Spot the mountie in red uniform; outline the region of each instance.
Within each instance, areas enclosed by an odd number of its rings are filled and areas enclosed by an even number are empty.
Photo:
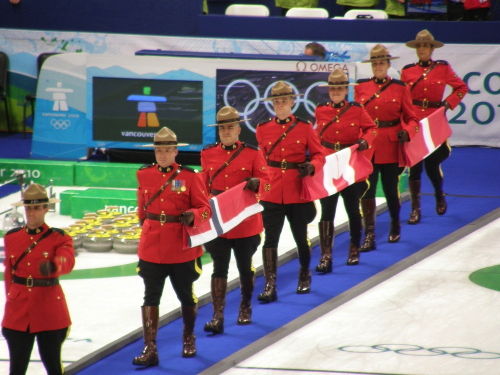
[[[25,227],[11,230],[4,236],[5,246],[5,270],[4,274],[6,293],[7,298],[2,327],[18,331],[34,333],[62,329],[71,325],[70,317],[63,291],[59,283],[53,283],[49,286],[36,286],[40,283],[52,281],[59,276],[71,272],[74,266],[74,253],[73,242],[70,236],[60,229],[51,228],[51,233],[41,240],[39,239],[50,229],[45,223],[39,228],[31,230]],[[50,260],[55,266],[55,271],[48,276],[44,275],[40,272],[40,264]],[[36,241],[40,241],[29,253],[22,257],[22,253]],[[25,279],[25,285],[19,283],[19,279]]]
[[[323,167],[325,161],[322,147],[318,137],[311,124],[292,115],[283,121],[273,118],[266,122],[259,124],[256,130],[256,137],[261,151],[266,155],[271,147],[280,136],[296,122],[296,125],[267,157],[269,182],[265,185],[260,200],[279,204],[307,203],[307,200],[301,199],[300,194],[302,187],[302,180],[299,175],[297,164],[306,162],[306,154],[316,171]]]
[[[418,120],[413,110],[410,93],[404,82],[389,77],[382,79],[364,79],[358,80],[358,84],[355,88],[355,95],[356,101],[362,104],[377,126],[377,136],[373,143],[374,153],[373,162],[377,164],[398,163],[399,159],[399,149],[400,145],[398,137],[398,133],[402,130],[406,130],[410,138],[415,134],[418,128]]]
[[[368,144],[370,149],[377,134],[376,126],[372,119],[359,103],[355,102],[349,102],[345,100],[337,104],[330,102],[318,105],[315,112],[315,116],[316,120],[315,129],[324,148],[324,152],[328,155],[355,144],[360,139],[364,139]]]
[[[405,82],[410,89],[414,111],[419,120],[428,116],[438,108],[444,105],[452,109],[457,106],[468,91],[467,85],[455,73],[447,61],[442,60],[431,61],[409,64],[404,67],[401,74],[401,80]],[[443,100],[445,89],[448,84],[453,88],[452,92]]]
[[[177,221],[161,220],[170,217],[176,217],[186,211],[191,211],[194,215],[194,227],[198,226],[201,222],[210,218],[211,212],[208,202],[208,197],[202,179],[194,170],[173,163],[170,167],[162,168],[154,164],[136,171],[139,184],[138,191],[138,212],[139,220],[143,223],[141,237],[138,250],[139,258],[148,262],[165,264],[182,263],[195,259],[202,255],[202,250],[200,246],[188,249],[183,249],[183,245],[186,234],[181,223]],[[172,175],[173,178],[163,192],[157,196],[144,211],[144,207]],[[152,215],[154,219],[148,219]]]
[[[254,146],[238,141],[234,145],[226,147],[222,144],[211,145],[202,150],[201,155],[202,176],[211,196],[216,195],[250,178],[255,177],[261,179],[260,188],[262,188],[266,182],[267,176],[267,167],[264,159],[260,151]],[[219,237],[230,239],[249,237],[261,233],[263,229],[262,217],[259,213],[248,218],[231,230]],[[239,154],[219,173],[215,174],[223,164],[232,158],[235,153]]]

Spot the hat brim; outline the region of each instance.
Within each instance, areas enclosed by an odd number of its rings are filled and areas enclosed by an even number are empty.
[[[243,119],[232,121],[226,122],[214,124],[210,124],[206,126],[210,127],[215,127],[223,125],[236,124],[250,120],[252,120],[249,118],[245,118],[247,119]]]
[[[338,84],[329,84],[331,83],[323,85],[319,85],[316,87],[342,87],[351,86],[355,86],[358,84],[356,83],[350,83],[344,84],[346,83]]]
[[[419,40],[421,41],[413,40],[405,43],[406,45],[407,46],[411,48],[417,48],[418,43],[419,44],[426,43],[430,44],[435,48],[439,48],[445,45],[444,44],[444,43],[437,40],[429,41],[425,41]]]
[[[272,101],[272,100],[277,98],[292,97],[299,97],[304,95],[302,94],[296,94],[292,93],[294,94],[287,94],[272,96],[262,99],[260,100],[263,101]]]
[[[27,206],[33,206],[49,204],[57,203],[61,201],[60,199],[54,198],[48,198],[50,199],[46,202],[33,203],[25,204],[24,201],[19,201],[12,204],[12,206],[16,207]]]
[[[363,63],[370,63],[374,61],[389,60],[394,60],[399,58],[399,56],[392,56],[390,57],[377,57],[364,60],[360,61]]]
[[[139,145],[138,147],[148,148],[161,147],[178,147],[187,146],[190,144],[186,143],[178,143],[174,145],[157,145],[153,144]]]

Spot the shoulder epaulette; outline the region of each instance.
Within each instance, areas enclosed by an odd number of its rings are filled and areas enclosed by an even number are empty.
[[[65,231],[59,228],[51,227],[51,228],[53,231],[58,233],[62,235],[65,235],[66,233]]]
[[[249,148],[255,150],[259,150],[257,146],[244,142],[243,144],[245,148]]]
[[[269,119],[263,121],[258,124],[257,126],[260,126],[273,120],[271,119],[273,118],[269,118]]]
[[[8,231],[5,235],[7,235],[17,232],[23,228],[21,227],[16,227],[18,228],[14,228]]]
[[[184,165],[180,166],[181,170],[188,171],[194,173],[198,173],[198,171],[190,167],[186,166],[182,166]]]
[[[325,102],[318,104],[318,107],[323,106],[329,106],[331,102],[327,101],[328,102]]]
[[[358,83],[362,83],[367,82],[371,80],[371,78],[366,78],[362,79],[359,79],[355,82]]]
[[[401,86],[406,86],[406,83],[398,79],[392,79],[392,82],[396,84],[403,85]]]
[[[215,144],[210,144],[204,147],[202,151],[209,149],[210,149],[217,146],[219,144],[217,143],[213,143]]]
[[[356,106],[361,107],[361,104],[355,101],[351,101],[353,102],[350,102],[351,106]]]
[[[403,70],[417,65],[416,63],[411,63],[413,64],[409,64],[403,67]]]
[[[312,125],[312,122],[308,120],[305,120],[301,118],[296,116],[296,119],[300,122],[302,122]]]
[[[435,62],[436,64],[445,65],[449,65],[449,63],[445,60],[436,60]]]
[[[152,167],[156,164],[154,163],[150,164],[145,164],[138,169],[140,170]]]

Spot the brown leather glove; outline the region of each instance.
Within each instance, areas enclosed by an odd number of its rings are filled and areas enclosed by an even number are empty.
[[[41,262],[39,266],[39,270],[42,275],[44,276],[48,276],[56,271],[56,266],[54,262],[48,260],[44,260],[46,261]]]
[[[303,162],[305,163],[301,163],[298,165],[298,169],[300,177],[304,177],[313,175],[315,171],[314,165],[309,162]]]
[[[249,178],[244,188],[245,189],[249,190],[255,193],[257,193],[259,189],[260,184],[260,180],[257,178]]]
[[[398,138],[399,142],[403,143],[404,142],[409,142],[410,140],[408,132],[406,130],[402,130],[398,132]]]
[[[361,138],[359,139],[355,142],[359,145],[358,150],[361,151],[368,149],[368,142],[365,140]]]
[[[190,211],[185,211],[187,212],[184,212],[180,215],[179,220],[182,224],[188,226],[192,226],[194,222],[194,213]]]

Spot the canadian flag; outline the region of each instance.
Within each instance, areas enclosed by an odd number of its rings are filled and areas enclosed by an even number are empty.
[[[220,235],[227,232],[235,227],[248,217],[263,211],[263,207],[259,204],[255,193],[244,188],[247,182],[243,182],[216,196],[212,197],[209,201],[212,212],[212,217],[201,225],[197,227],[186,227],[187,235],[184,246],[186,248],[198,246],[216,238]]]
[[[308,176],[303,178],[301,198],[310,201],[326,197],[341,191],[353,183],[361,181],[367,178],[371,173],[373,169],[372,163],[361,152],[357,151],[358,145],[354,145],[326,156],[326,160],[322,169],[315,172],[313,176]]]
[[[402,156],[400,162],[400,166],[413,166],[424,159],[434,151],[451,136],[452,132],[445,114],[445,108],[441,107],[430,115],[420,121],[420,130],[412,137],[410,141],[403,144],[402,151]]]

